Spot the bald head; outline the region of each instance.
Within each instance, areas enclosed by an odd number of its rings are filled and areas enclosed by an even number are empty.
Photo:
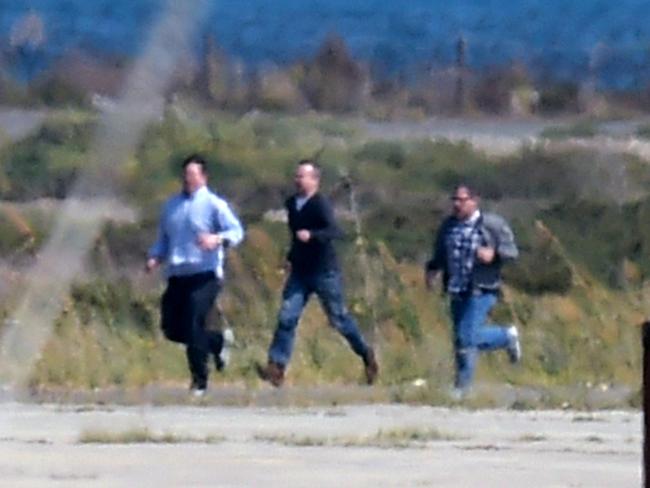
[[[321,172],[319,166],[313,160],[303,160],[298,163],[294,176],[294,183],[298,194],[309,197],[316,193],[319,189]]]

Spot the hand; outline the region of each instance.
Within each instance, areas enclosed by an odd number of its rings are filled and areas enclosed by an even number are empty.
[[[302,229],[297,231],[296,234],[297,239],[305,243],[307,242],[311,239],[311,235],[310,231]]]
[[[426,288],[429,290],[433,289],[435,285],[435,279],[437,278],[438,272],[434,270],[432,270],[426,269],[424,279]]]
[[[221,244],[223,240],[221,236],[217,234],[202,233],[197,237],[197,242],[200,248],[205,251],[211,251],[217,248]]]
[[[491,247],[479,247],[477,250],[477,258],[484,264],[489,264],[494,260],[495,256],[495,249]]]
[[[152,271],[157,268],[160,264],[159,260],[156,258],[149,258],[146,263],[145,266],[145,271],[148,273]]]

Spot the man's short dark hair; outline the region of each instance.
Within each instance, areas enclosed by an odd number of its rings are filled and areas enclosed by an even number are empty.
[[[303,159],[298,162],[297,166],[304,166],[308,165],[312,166],[314,173],[315,177],[320,180],[321,174],[321,168],[319,164],[313,160],[311,159]]]
[[[207,174],[207,163],[205,159],[201,155],[197,154],[191,154],[184,159],[182,163],[182,169],[185,170],[188,165],[194,163],[200,165],[203,174]]]

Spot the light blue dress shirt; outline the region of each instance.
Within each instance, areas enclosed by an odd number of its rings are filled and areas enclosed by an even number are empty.
[[[183,276],[210,271],[215,271],[218,278],[223,278],[224,246],[236,246],[243,240],[244,232],[241,224],[230,208],[227,202],[204,186],[189,195],[182,193],[178,194],[169,199],[164,206],[160,221],[158,239],[149,251],[149,257],[157,259],[166,265],[165,276]],[[203,233],[218,234],[225,243],[210,251],[202,250],[198,243],[198,236]]]

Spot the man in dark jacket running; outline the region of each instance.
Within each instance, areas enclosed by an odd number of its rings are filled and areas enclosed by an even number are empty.
[[[297,192],[286,201],[289,228],[291,235],[291,246],[287,259],[290,272],[284,287],[277,326],[268,354],[267,366],[258,365],[258,372],[261,378],[277,387],[282,385],[286,369],[292,353],[296,329],[303,310],[312,293],[317,295],[332,327],[345,337],[351,348],[363,361],[367,383],[372,384],[376,379],[378,367],[373,350],[363,338],[356,323],[345,307],[341,274],[332,240],[341,237],[341,232],[335,221],[332,207],[326,198],[319,193],[320,179],[320,170],[316,163],[310,160],[303,160],[298,163],[294,179]]]
[[[444,287],[450,298],[456,366],[456,373],[454,394],[459,397],[463,396],[471,385],[479,351],[506,349],[511,362],[518,362],[521,358],[521,350],[517,328],[486,325],[488,314],[496,303],[501,282],[500,271],[504,263],[517,257],[518,253],[513,234],[507,222],[499,215],[479,211],[479,196],[468,185],[458,185],[452,195],[453,213],[443,222],[438,231],[434,246],[432,259],[427,263],[425,274],[426,286],[431,288],[437,275],[442,271]]]

